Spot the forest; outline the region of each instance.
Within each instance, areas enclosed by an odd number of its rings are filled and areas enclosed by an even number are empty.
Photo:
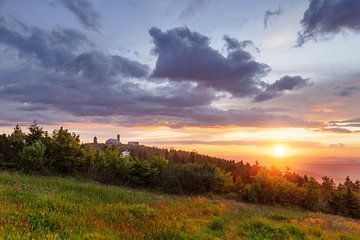
[[[124,145],[112,146],[89,144],[81,144],[79,136],[61,127],[49,133],[35,122],[25,132],[17,125],[11,134],[0,134],[0,166],[1,170],[21,172],[32,175],[57,176],[75,176],[87,178],[106,184],[128,186],[148,189],[170,194],[187,195],[206,195],[217,194],[241,201],[256,203],[298,206],[306,209],[356,218],[360,218],[360,180],[352,181],[348,176],[342,183],[336,184],[330,177],[324,176],[321,182],[310,176],[302,175],[289,171],[281,171],[275,167],[265,168],[257,163],[253,164],[222,159],[191,152],[181,151],[173,149],[162,149],[153,147]],[[122,152],[125,148],[130,151],[130,157],[123,157]]]

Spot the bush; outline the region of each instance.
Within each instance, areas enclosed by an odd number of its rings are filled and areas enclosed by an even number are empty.
[[[159,170],[153,166],[148,162],[144,161],[136,161],[131,164],[129,178],[129,184],[135,186],[141,186],[143,187],[148,186],[152,186],[154,182],[154,179],[158,176],[159,172]]]
[[[283,173],[276,168],[266,169],[257,163],[253,165],[211,157],[192,152],[152,148],[144,146],[125,146],[131,153],[131,157],[124,157],[121,151],[126,149],[124,145],[110,147],[102,144],[87,144],[81,145],[79,136],[61,127],[49,134],[34,122],[30,127],[27,134],[23,133],[20,127],[16,126],[10,135],[0,134],[0,168],[23,171],[29,173],[50,173],[64,175],[82,175],[106,183],[124,184],[138,187],[155,188],[168,193],[181,194],[196,194],[221,193],[232,199],[242,199],[249,202],[271,204],[291,204],[314,210],[319,210],[360,219],[360,181],[352,182],[348,176],[344,183],[337,186],[331,178],[324,177],[321,185],[313,178],[311,178],[287,171]]]
[[[224,190],[231,180],[230,175],[226,174],[217,167],[213,165],[209,164],[185,163],[187,164],[177,164],[171,165],[167,168],[161,181],[163,190],[171,193],[182,194],[180,193],[189,194],[199,194],[213,192],[220,192],[224,191]]]
[[[306,239],[306,233],[298,227],[291,225],[286,224],[284,225],[273,224],[269,222],[262,220],[250,220],[241,223],[238,227],[237,231],[240,236],[245,237],[249,239],[260,240],[264,239],[273,240],[286,240],[290,239],[297,240],[302,240]]]
[[[262,170],[254,177],[252,183],[246,185],[242,194],[243,199],[249,202],[260,203],[279,203],[283,204],[290,203],[295,203],[296,199],[296,194],[297,188],[296,184],[288,181],[282,176],[274,176],[270,174],[265,170]]]
[[[212,220],[209,224],[208,228],[213,231],[223,233],[225,230],[225,221],[223,219],[219,218],[216,218]]]
[[[79,136],[74,133],[67,132],[69,130],[61,128],[58,130],[54,130],[52,134],[51,140],[48,144],[47,149],[47,156],[51,162],[51,170],[57,173],[64,174],[71,174],[75,172],[80,168],[83,155],[82,148],[81,150],[80,140]]]
[[[46,164],[47,164],[45,156],[46,146],[39,140],[37,140],[30,145],[23,148],[21,154],[22,163],[21,168],[26,172],[32,172],[36,171],[41,172],[47,167]]]

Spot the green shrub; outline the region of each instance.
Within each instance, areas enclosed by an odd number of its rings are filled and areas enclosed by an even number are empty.
[[[267,219],[268,218],[275,221],[289,221],[290,218],[284,215],[277,213],[271,213],[267,215]]]
[[[273,224],[269,222],[262,220],[249,220],[241,223],[238,227],[237,231],[239,235],[247,239],[256,240],[265,240],[263,239],[272,240],[301,240],[306,239],[306,235],[304,231],[297,227],[292,225],[283,225]]]
[[[171,165],[167,168],[161,181],[162,187],[163,190],[171,193],[180,194],[200,194],[212,192],[220,192],[227,188],[225,187],[231,179],[230,175],[225,173],[217,167],[210,164],[187,163],[185,164],[177,164]]]
[[[57,173],[64,174],[71,174],[79,170],[80,166],[82,165],[81,162],[83,155],[82,148],[81,150],[80,140],[79,136],[74,133],[70,133],[67,129],[63,129],[63,126],[58,130],[54,130],[52,134],[51,140],[48,144],[47,149],[47,155],[51,163],[51,170]]]
[[[31,145],[27,146],[24,147],[21,153],[22,164],[21,167],[24,171],[28,172],[37,171],[43,171],[46,167],[46,160],[45,156],[46,146],[39,140],[34,141]]]
[[[223,233],[225,230],[225,221],[221,218],[215,218],[209,223],[208,228],[211,230],[216,232],[220,232]]]
[[[30,226],[30,229],[33,231],[54,231],[59,230],[59,224],[51,219],[46,214],[42,213],[37,213],[33,212],[28,215],[27,219]]]

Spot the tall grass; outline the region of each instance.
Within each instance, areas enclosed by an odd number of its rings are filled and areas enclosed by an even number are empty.
[[[161,240],[174,239],[300,239],[360,239],[360,222],[355,220],[323,214],[303,211],[299,209],[239,203],[231,200],[226,200],[218,196],[210,198],[198,197],[173,196],[120,187],[103,185],[79,179],[69,178],[28,176],[15,173],[0,172],[0,239],[157,239]]]

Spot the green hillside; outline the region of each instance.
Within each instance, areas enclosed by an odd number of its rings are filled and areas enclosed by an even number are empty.
[[[0,239],[7,239],[178,239],[335,239],[360,239],[360,222],[356,220],[324,214],[304,211],[299,209],[250,204],[243,203],[219,197],[202,197],[170,196],[122,187],[108,186],[86,181],[69,178],[28,176],[5,172],[0,172]]]

